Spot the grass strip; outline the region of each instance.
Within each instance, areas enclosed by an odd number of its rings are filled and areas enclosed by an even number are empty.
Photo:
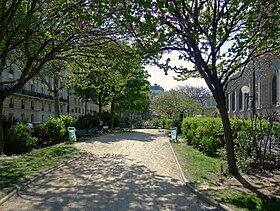
[[[18,184],[23,181],[35,174],[43,170],[54,166],[58,164],[63,160],[67,158],[71,158],[78,150],[69,144],[63,143],[52,146],[32,151],[32,152],[21,155],[20,157],[5,161],[0,163],[0,198],[4,197],[8,193],[14,188],[13,185]]]
[[[227,188],[223,188],[219,187],[219,189],[215,189],[217,178],[218,172],[219,172],[221,163],[225,162],[217,158],[208,157],[199,151],[188,145],[184,142],[180,143],[172,143],[172,146],[177,156],[178,160],[187,179],[195,186],[202,184],[206,184],[209,188],[203,191],[204,194],[209,196],[219,202],[223,203],[234,210],[240,211],[251,210],[274,211],[280,211],[280,200],[276,198],[266,199],[268,198],[262,198],[252,193],[249,194],[241,191],[231,190]]]

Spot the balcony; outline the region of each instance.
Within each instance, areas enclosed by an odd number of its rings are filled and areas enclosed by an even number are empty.
[[[48,95],[41,93],[36,92],[23,89],[21,89],[17,91],[17,93],[30,96],[35,97],[47,99],[53,100],[53,96],[52,95]]]
[[[60,98],[59,98],[60,103],[61,102],[65,102],[66,104],[67,100],[68,99]]]

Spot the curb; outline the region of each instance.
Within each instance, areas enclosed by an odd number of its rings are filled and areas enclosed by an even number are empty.
[[[0,199],[0,205],[1,205],[8,200],[13,196],[19,192],[22,189],[27,186],[34,181],[40,177],[43,176],[47,175],[49,173],[62,167],[69,163],[74,161],[81,157],[81,155],[80,153],[76,154],[78,155],[77,157],[70,160],[65,161],[42,172],[35,173],[35,175],[31,178],[19,185],[13,184],[15,185],[12,185],[15,189],[8,193],[7,195]]]
[[[220,203],[213,199],[209,197],[197,190],[194,186],[190,184],[190,181],[186,178],[182,169],[180,165],[174,150],[169,140],[169,145],[173,154],[174,157],[182,178],[184,182],[185,183],[187,188],[188,188],[193,192],[200,198],[204,201],[211,205],[216,207],[221,210],[228,211],[233,211],[232,209],[225,205],[221,203]]]

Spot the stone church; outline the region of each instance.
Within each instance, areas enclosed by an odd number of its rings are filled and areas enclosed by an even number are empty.
[[[238,79],[232,81],[229,84],[227,91],[227,104],[229,116],[235,118],[242,118],[249,119],[253,117],[262,118],[274,117],[280,120],[280,61],[278,58],[267,56],[258,59],[248,64],[243,73]]]

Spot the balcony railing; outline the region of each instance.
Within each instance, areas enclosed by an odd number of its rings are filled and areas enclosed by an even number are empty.
[[[32,91],[23,89],[21,89],[17,91],[17,93],[30,96],[42,98],[47,99],[53,100],[53,96],[51,95],[49,95],[45,94]]]

